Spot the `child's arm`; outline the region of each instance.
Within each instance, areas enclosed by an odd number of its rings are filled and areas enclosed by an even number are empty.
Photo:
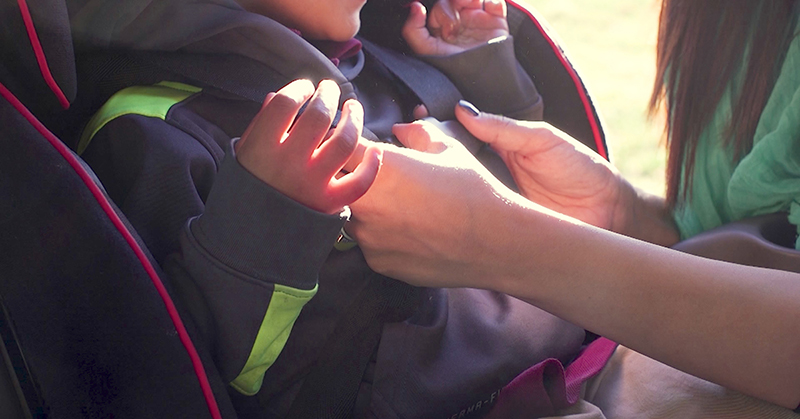
[[[363,126],[363,109],[358,101],[350,100],[344,103],[341,120],[335,129],[329,129],[335,115],[340,93],[335,82],[328,80],[322,81],[315,93],[313,84],[307,80],[299,80],[288,85],[277,93],[268,95],[262,107],[236,146],[237,158],[240,164],[258,178],[290,198],[314,210],[329,214],[341,212],[343,208],[363,195],[375,179],[379,164],[378,150],[367,154],[353,173],[346,174],[339,179],[335,178],[354,151]],[[299,110],[307,102],[304,113],[297,118]]]
[[[335,178],[355,149],[362,126],[361,105],[354,101],[346,101],[338,127],[330,130],[339,100],[338,85],[324,80],[316,91],[309,81],[296,81],[266,99],[262,108],[223,162],[207,200],[203,214],[190,222],[181,239],[181,255],[172,269],[182,286],[180,291],[196,313],[207,313],[205,332],[213,342],[221,375],[243,394],[254,394],[259,390],[265,373],[282,352],[301,310],[316,292],[319,270],[330,252],[344,222],[343,207],[361,196],[375,179],[381,159],[376,149],[367,152],[354,172]],[[311,359],[293,359],[294,353],[287,358],[301,370]],[[307,101],[303,115],[295,117]]]
[[[531,79],[518,63],[514,51],[513,37],[509,33],[507,18],[507,7],[504,0],[439,0],[429,12],[420,2],[411,3],[409,16],[403,28],[403,37],[415,53],[447,75],[468,101],[472,102],[483,110],[520,119],[541,120],[543,115],[543,101]]]
[[[290,334],[315,334],[317,330],[292,331],[298,314],[316,292],[320,268],[329,255],[346,217],[342,207],[360,196],[374,179],[380,157],[373,151],[357,169],[339,179],[334,178],[353,149],[361,129],[361,108],[357,102],[347,102],[336,130],[329,129],[338,104],[338,86],[324,81],[315,94],[311,82],[295,82],[276,94],[271,94],[238,145],[238,156],[227,133],[193,110],[211,106],[224,117],[233,117],[237,111],[255,112],[239,100],[224,100],[205,92],[193,95],[171,107],[167,114],[154,115],[136,111],[114,116],[97,129],[83,155],[168,274],[170,289],[197,326],[192,338],[209,345],[221,378],[245,394],[252,394],[259,390],[264,374],[281,353]],[[315,359],[292,353],[283,363],[296,367],[285,374],[288,389]],[[177,92],[160,85],[147,87],[148,95],[115,95],[131,104],[147,105],[148,100]],[[301,118],[295,118],[298,108],[311,97]]]

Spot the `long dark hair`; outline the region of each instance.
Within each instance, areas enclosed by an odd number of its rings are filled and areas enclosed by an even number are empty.
[[[690,189],[695,162],[695,150],[700,136],[711,120],[726,89],[737,74],[744,75],[742,86],[732,97],[732,114],[727,128],[726,145],[733,147],[735,161],[750,151],[758,121],[773,88],[788,44],[794,35],[794,0],[663,0],[659,26],[656,81],[650,104],[651,113],[655,113],[662,103],[666,105],[668,150],[667,175],[667,201],[671,209],[679,202],[686,199]],[[684,194],[680,193],[682,178]]]

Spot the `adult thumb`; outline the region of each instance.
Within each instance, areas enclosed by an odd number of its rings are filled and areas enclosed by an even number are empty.
[[[456,106],[455,115],[459,122],[475,137],[499,150],[514,152],[522,150],[533,137],[533,129],[527,121],[519,121],[503,116],[479,111],[474,105],[462,99]]]

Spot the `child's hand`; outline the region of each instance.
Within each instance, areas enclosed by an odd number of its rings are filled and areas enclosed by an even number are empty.
[[[411,3],[409,16],[402,30],[403,37],[415,53],[421,55],[448,56],[482,45],[494,38],[510,35],[506,18],[507,10],[505,0],[439,0],[428,14],[424,6],[417,1]]]
[[[328,80],[322,81],[316,90],[309,80],[299,80],[289,84],[278,92],[269,94],[261,109],[236,145],[237,160],[252,174],[287,196],[317,211],[334,214],[363,195],[371,185],[377,175],[382,155],[376,147],[369,147],[355,170],[336,179],[337,175],[354,152],[363,127],[363,109],[360,103],[354,100],[345,102],[339,124],[334,130],[330,129],[338,104],[340,90],[335,82]],[[297,117],[298,112],[307,100],[308,104],[301,116]]]

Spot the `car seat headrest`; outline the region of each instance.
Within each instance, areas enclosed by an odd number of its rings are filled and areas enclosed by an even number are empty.
[[[52,112],[56,110],[68,108],[71,101],[75,98],[77,87],[75,60],[67,8],[64,0],[17,0],[2,2],[0,8],[0,81],[5,85],[27,106],[36,114]]]

